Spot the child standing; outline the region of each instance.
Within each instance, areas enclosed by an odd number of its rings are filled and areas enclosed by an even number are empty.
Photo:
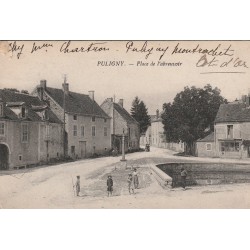
[[[131,194],[131,189],[134,195],[134,184],[132,175],[131,172],[128,176],[127,183],[128,181],[128,186],[129,194]]]
[[[112,196],[113,188],[113,182],[112,177],[113,176],[109,175],[107,181],[107,187],[108,197],[111,196]]]
[[[80,176],[77,176],[77,179],[75,185],[76,191],[76,195],[79,196],[80,190]]]

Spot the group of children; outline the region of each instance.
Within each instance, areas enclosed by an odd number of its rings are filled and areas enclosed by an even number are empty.
[[[132,191],[133,195],[134,193],[134,189],[137,189],[139,185],[139,183],[138,174],[136,169],[134,169],[133,173],[129,173],[127,180],[128,184],[128,190],[130,195]],[[107,187],[108,197],[113,195],[113,180],[111,175],[108,175],[107,182]],[[75,188],[76,194],[76,196],[79,196],[80,190],[80,176],[77,176],[77,179],[75,185],[72,187]]]
[[[133,195],[134,193],[134,189],[137,189],[139,185],[139,183],[138,174],[136,169],[134,169],[133,173],[129,173],[127,180],[128,184],[128,190],[130,195],[132,191]],[[112,176],[110,175],[108,175],[107,183],[107,187],[108,197],[111,196],[112,196],[113,188],[113,183]]]

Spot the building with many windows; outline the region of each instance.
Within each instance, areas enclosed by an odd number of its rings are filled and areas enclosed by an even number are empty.
[[[215,138],[214,136],[215,144],[215,154],[217,157],[228,158],[250,158],[250,104],[250,95],[246,96],[243,96],[241,101],[231,103],[227,104],[221,104],[215,119]]]
[[[42,101],[37,97],[25,94],[18,93],[7,90],[0,90],[0,169],[18,168],[41,163],[46,163],[51,161],[58,160],[63,156],[63,124],[51,110],[46,103]]]
[[[64,146],[65,155],[75,159],[84,158],[99,154],[108,154],[111,148],[110,123],[110,118],[94,100],[94,91],[89,91],[89,95],[82,94],[73,92],[69,90],[69,83],[63,83],[62,89],[52,88],[47,86],[46,80],[41,80],[40,83],[33,92],[33,94],[38,96],[42,100],[46,102],[50,108],[65,125]]]
[[[124,109],[123,104],[123,99],[120,99],[118,103],[114,102],[112,98],[108,98],[101,104],[101,108],[111,117],[110,123],[112,140],[112,148],[114,149],[116,148],[120,153],[122,149],[122,137],[124,132],[125,140],[125,150],[126,152],[129,148],[132,150],[138,150],[140,146],[140,134],[139,123]]]

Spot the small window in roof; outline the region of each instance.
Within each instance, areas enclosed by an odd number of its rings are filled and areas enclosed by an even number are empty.
[[[73,120],[77,120],[77,115],[75,115],[77,114],[73,115]]]

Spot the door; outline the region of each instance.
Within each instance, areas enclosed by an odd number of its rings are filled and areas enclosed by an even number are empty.
[[[80,154],[80,158],[85,158],[86,156],[86,141],[80,141],[79,144]]]
[[[4,144],[0,144],[0,168],[1,170],[8,169],[9,165],[9,152],[8,147]]]

